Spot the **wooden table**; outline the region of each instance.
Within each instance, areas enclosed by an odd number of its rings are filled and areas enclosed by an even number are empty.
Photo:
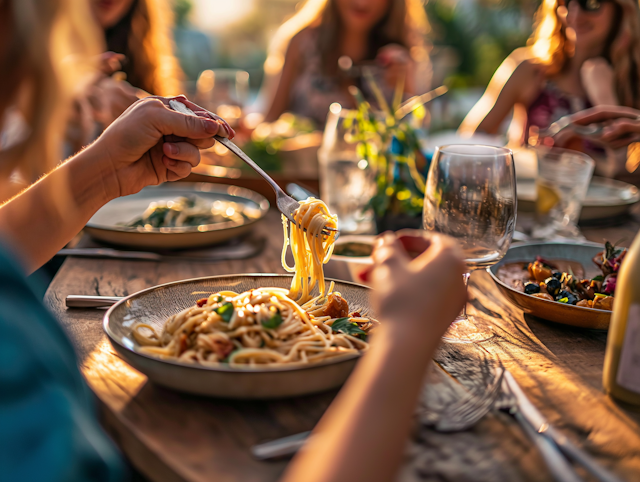
[[[100,402],[103,424],[130,460],[143,474],[155,481],[276,481],[288,462],[258,462],[248,452],[252,444],[312,429],[333,398],[336,392],[282,401],[248,402],[208,399],[176,393],[148,383],[145,377],[122,361],[113,351],[101,329],[102,310],[66,309],[63,299],[69,294],[127,295],[156,284],[193,277],[250,272],[282,272],[279,255],[283,240],[277,214],[273,212],[255,230],[268,239],[263,254],[250,260],[213,263],[174,263],[68,258],[46,293],[46,300],[77,347],[81,369]],[[485,272],[474,273],[470,285],[470,312],[491,319],[499,336],[478,346],[443,344],[436,360],[455,376],[461,360],[473,361],[485,357],[499,357],[550,422],[625,480],[640,480],[640,415],[618,405],[603,393],[601,383],[606,333],[570,328],[525,315],[501,296]],[[546,481],[552,479],[536,450],[508,414],[489,414],[474,428],[465,432],[444,434],[425,429],[417,430],[407,451],[407,461],[399,478],[403,481]],[[584,228],[585,236],[594,241],[625,239],[628,246],[640,226],[637,216],[622,226],[604,229]],[[366,463],[366,455],[353,450],[356,463]]]

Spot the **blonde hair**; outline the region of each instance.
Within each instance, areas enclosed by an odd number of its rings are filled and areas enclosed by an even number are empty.
[[[617,96],[622,105],[640,109],[640,9],[636,0],[615,0],[615,4],[618,8],[618,13],[615,18],[619,21],[619,25],[613,25],[611,29],[617,29],[617,33],[612,38],[608,45],[605,55],[611,64],[615,74]],[[548,66],[548,74],[556,74],[563,69],[568,59],[573,53],[573,43],[568,39],[565,26],[558,12],[558,0],[544,0],[535,15],[534,32],[528,42],[534,57],[543,64]]]
[[[171,31],[173,23],[173,13],[168,0],[136,0],[128,22],[127,48],[130,52],[121,52],[131,57],[130,63],[124,67],[128,74],[128,79],[131,84],[152,94],[166,96],[180,94],[183,75],[178,62],[174,54],[174,45]]]
[[[27,122],[28,128],[26,135],[7,149],[0,151],[0,180],[5,180],[19,167],[21,176],[28,181],[50,170],[60,159],[60,145],[70,99],[82,86],[78,79],[89,79],[89,75],[95,72],[94,61],[103,49],[96,25],[91,22],[92,15],[85,0],[8,0],[8,21],[13,34],[8,41],[8,51],[2,62],[5,72],[10,71],[11,75],[3,75],[0,81],[0,115],[4,115],[9,107],[16,107]]]
[[[265,74],[270,75],[278,74],[282,68],[287,48],[292,38],[307,27],[324,27],[324,37],[320,41],[325,40],[325,45],[321,46],[321,53],[325,55],[332,53],[328,51],[336,46],[337,15],[335,5],[335,0],[307,0],[300,10],[284,23],[277,31],[270,45],[269,54],[264,64]],[[423,61],[428,57],[426,51],[425,40],[429,27],[422,0],[390,0],[389,12],[381,26],[382,34],[392,42],[398,43],[409,49],[413,58],[418,61]]]

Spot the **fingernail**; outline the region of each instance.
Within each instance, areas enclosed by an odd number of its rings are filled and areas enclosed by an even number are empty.
[[[168,153],[172,155],[174,155],[178,154],[178,148],[174,144],[166,143]]]
[[[218,133],[220,125],[216,122],[212,120],[204,120],[205,126],[205,130],[206,132],[214,135]]]
[[[171,167],[175,167],[177,165],[177,161],[170,159],[168,159],[167,164],[167,165]]]
[[[230,129],[226,124],[225,122],[219,121],[220,126],[223,128],[226,133],[226,137],[230,137]]]

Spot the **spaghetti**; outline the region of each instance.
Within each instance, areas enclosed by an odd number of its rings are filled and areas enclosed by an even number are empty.
[[[368,348],[367,335],[374,322],[356,312],[349,314],[348,302],[334,289],[334,283],[326,290],[323,269],[332,252],[336,234],[322,235],[324,226],[336,228],[337,218],[329,213],[327,206],[320,200],[311,198],[300,203],[300,207],[293,215],[296,225],[291,226],[290,237],[287,222],[283,221],[285,237],[282,259],[285,270],[295,273],[290,290],[279,288],[260,288],[240,293],[225,291],[213,294],[168,319],[159,335],[151,325],[138,322],[133,328],[133,336],[140,346],[140,352],[165,358],[211,366],[227,363],[233,367],[249,367],[313,363],[339,356],[360,353]],[[295,266],[289,267],[285,260],[287,246],[291,246]],[[313,298],[309,295],[317,283],[321,294]]]
[[[289,296],[300,303],[305,303],[310,297],[311,290],[318,284],[321,296],[325,294],[325,288],[323,267],[329,260],[333,251],[336,236],[336,232],[330,231],[328,235],[323,235],[322,231],[326,227],[337,229],[337,216],[330,214],[327,205],[322,201],[312,197],[300,202],[300,207],[292,214],[296,224],[291,224],[290,237],[288,231],[289,223],[286,217],[282,215],[284,234],[284,242],[282,256],[282,265],[286,271],[295,273],[293,279]],[[291,250],[294,260],[294,267],[289,267],[286,261],[287,246],[291,246]]]

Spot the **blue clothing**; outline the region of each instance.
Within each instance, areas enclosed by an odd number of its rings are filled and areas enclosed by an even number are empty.
[[[79,371],[73,347],[61,327],[33,292],[19,266],[7,250],[0,247],[0,479],[8,481],[48,481],[59,482],[94,481],[122,481],[125,475],[119,454],[98,425],[94,410],[92,396]]]

